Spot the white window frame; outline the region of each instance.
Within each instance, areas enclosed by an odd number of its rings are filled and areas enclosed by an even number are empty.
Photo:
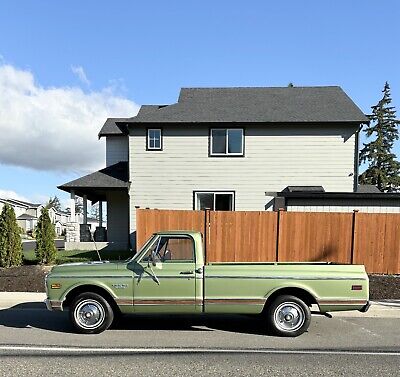
[[[160,128],[149,128],[147,129],[146,142],[147,143],[146,146],[148,151],[161,151],[163,147],[162,133],[162,129]],[[151,147],[150,141],[153,140],[155,145],[155,140],[156,142],[157,138],[150,138],[150,131],[159,131],[160,135],[160,147]]]
[[[244,156],[244,129],[242,128],[211,128],[210,131],[210,143],[209,148],[210,146],[210,150],[209,152],[210,156]],[[228,131],[230,131],[231,130],[240,130],[241,132],[242,139],[241,148],[241,152],[235,153],[229,153],[228,150]],[[213,153],[213,131],[216,130],[225,130],[225,153]]]
[[[231,195],[232,197],[232,207],[231,211],[235,211],[235,191],[218,191],[208,190],[206,191],[194,191],[194,209],[196,210],[200,210],[199,205],[198,193],[199,194],[213,194],[213,207],[215,210],[216,206],[216,195],[221,194]]]

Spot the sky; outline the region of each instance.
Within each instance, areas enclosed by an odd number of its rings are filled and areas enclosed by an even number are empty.
[[[400,2],[396,0],[376,1],[361,0],[311,1],[282,0],[278,1],[189,0],[175,1],[29,0],[1,0],[0,5],[0,197],[14,197],[39,202],[57,194],[65,204],[68,195],[58,190],[56,186],[103,167],[105,162],[104,140],[98,140],[97,134],[107,117],[128,117],[136,114],[141,104],[167,104],[176,102],[180,87],[256,86],[285,86],[292,81],[295,86],[340,85],[366,114],[370,114],[370,107],[379,101],[385,80],[391,84],[393,103],[400,111],[399,36]],[[397,142],[395,151],[400,157],[400,148]]]

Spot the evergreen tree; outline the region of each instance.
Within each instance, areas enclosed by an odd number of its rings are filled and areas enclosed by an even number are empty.
[[[49,200],[45,206],[48,209],[53,208],[58,211],[62,210],[61,204],[59,198],[56,196],[53,197],[55,198],[50,197]]]
[[[392,100],[391,98],[389,85],[386,81],[383,91],[383,96],[376,106],[372,106],[372,114],[370,118],[371,123],[365,128],[365,133],[368,138],[372,136],[372,141],[364,144],[359,156],[360,163],[369,162],[367,169],[359,176],[359,183],[364,184],[371,184],[376,186],[383,192],[397,192],[400,188],[400,163],[396,160],[396,156],[392,151],[395,140],[399,140],[399,129],[400,121],[396,119],[396,112],[394,106],[390,105]]]
[[[22,245],[20,235],[20,228],[17,223],[15,213],[13,208],[7,204],[5,204],[0,215],[0,267],[7,267],[18,266],[22,264]]]
[[[36,247],[35,251],[36,257],[40,263],[45,264],[50,264],[55,262],[57,252],[54,240],[56,236],[54,226],[51,222],[47,209],[43,208],[36,227]]]

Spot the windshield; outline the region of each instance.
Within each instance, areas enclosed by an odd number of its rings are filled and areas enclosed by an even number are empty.
[[[154,233],[140,249],[130,260],[130,261],[134,261],[138,260],[141,256],[143,252],[155,239],[157,235],[155,234]]]

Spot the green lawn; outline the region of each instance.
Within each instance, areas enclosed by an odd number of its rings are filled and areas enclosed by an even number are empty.
[[[77,262],[98,261],[99,259],[96,251],[69,250],[69,251],[62,250],[57,252],[56,264],[69,263]],[[102,260],[124,260],[133,256],[131,251],[100,251],[99,252]],[[24,264],[28,265],[37,264],[34,250],[29,251],[24,251]]]

